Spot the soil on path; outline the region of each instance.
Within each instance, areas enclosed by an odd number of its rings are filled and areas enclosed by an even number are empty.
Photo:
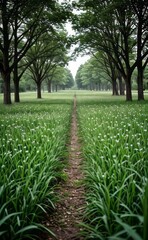
[[[74,96],[74,104],[72,118],[70,143],[68,147],[69,149],[69,156],[68,167],[64,171],[68,174],[68,178],[65,183],[61,184],[59,194],[60,192],[60,201],[55,205],[56,209],[53,215],[51,215],[46,223],[46,227],[48,227],[56,236],[57,240],[82,240],[83,238],[79,236],[80,229],[79,224],[82,220],[82,215],[84,204],[84,189],[82,183],[83,175],[81,169],[81,163],[82,159],[81,156],[80,145],[78,137],[77,123],[76,112],[76,96]],[[49,236],[46,240],[51,240],[56,239]]]

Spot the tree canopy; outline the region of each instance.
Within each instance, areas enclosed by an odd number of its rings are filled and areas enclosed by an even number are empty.
[[[88,53],[92,53],[101,52],[102,56],[105,53],[107,57],[106,60],[108,59],[108,65],[111,67],[110,63],[115,65],[116,70],[121,74],[124,79],[126,87],[126,100],[132,100],[131,85],[131,77],[134,70],[136,67],[138,72],[137,76],[138,88],[138,99],[140,100],[144,99],[143,92],[143,71],[147,64],[148,60],[148,53],[147,46],[148,42],[147,25],[148,5],[147,1],[144,1],[136,0],[137,1],[127,0],[122,1],[116,0],[98,1],[86,0],[81,0],[72,4],[80,11],[73,17],[73,28],[77,31],[76,40],[79,44],[79,48],[75,50],[83,51]]]
[[[18,71],[20,63],[25,57],[30,48],[34,45],[43,34],[48,34],[53,38],[52,41],[55,39],[56,32],[60,31],[63,27],[63,25],[70,15],[71,14],[69,6],[61,5],[56,0],[44,1],[25,0],[21,1],[15,0],[0,1],[0,21],[1,25],[0,32],[0,71],[2,76],[4,89],[4,104],[11,104],[11,91],[10,87],[12,75],[13,72],[13,77],[15,89],[15,100],[19,102],[19,81],[22,74],[18,75],[20,71]]]
[[[6,0],[0,2],[0,70],[2,78],[2,86],[4,94],[4,104],[11,104],[11,91],[12,79],[14,84],[15,102],[19,102],[19,87],[21,79],[26,70],[31,69],[33,79],[36,79],[33,68],[38,63],[39,68],[44,65],[43,69],[44,73],[38,82],[41,82],[47,78],[50,83],[54,72],[54,67],[64,67],[68,60],[67,50],[71,45],[76,43],[75,53],[91,54],[94,58],[83,67],[83,74],[81,73],[81,77],[83,75],[83,79],[80,85],[86,86],[89,82],[91,86],[106,79],[112,84],[113,94],[118,94],[117,87],[117,81],[120,87],[120,93],[124,95],[124,84],[126,92],[126,100],[132,100],[132,76],[136,74],[138,94],[138,100],[144,100],[144,81],[145,71],[148,61],[148,31],[147,27],[148,23],[148,2],[143,0],[108,0],[104,1],[100,0],[87,0],[69,1],[47,0]],[[64,25],[67,21],[71,21],[72,26],[76,33],[75,36],[69,37],[65,34]],[[97,69],[102,68],[103,76],[97,75]],[[77,82],[79,77],[79,70],[77,76]]]

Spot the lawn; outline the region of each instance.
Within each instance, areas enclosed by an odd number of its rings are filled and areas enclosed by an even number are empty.
[[[41,223],[47,211],[49,213],[54,208],[57,197],[55,193],[56,187],[63,175],[62,171],[66,163],[67,155],[66,143],[69,139],[70,125],[72,113],[73,97],[76,93],[77,99],[77,112],[79,132],[82,147],[83,157],[84,183],[86,191],[86,204],[84,212],[84,218],[82,235],[87,239],[113,239],[131,239],[138,240],[147,239],[148,211],[147,212],[148,198],[148,191],[147,187],[148,171],[148,93],[145,94],[147,101],[139,102],[136,100],[137,94],[133,93],[134,102],[126,102],[124,96],[111,97],[111,92],[79,91],[63,91],[56,93],[42,93],[43,99],[36,99],[36,93],[20,93],[21,103],[14,103],[9,106],[2,105],[2,95],[0,95],[0,163],[1,167],[0,184],[0,197],[1,201],[0,210],[0,236],[2,240],[11,239],[18,240],[23,238],[34,239],[39,230],[46,231],[45,227]],[[49,228],[48,233],[52,234]]]
[[[129,239],[138,240],[147,239],[148,213],[147,209],[148,199],[148,148],[148,101],[140,102],[134,101],[130,103],[123,100],[123,97],[116,97],[104,96],[99,100],[96,98],[78,95],[77,100],[78,106],[77,111],[79,123],[79,132],[82,143],[83,155],[83,164],[85,176],[84,183],[86,191],[86,205],[84,217],[83,232],[84,239],[99,239],[103,240],[108,239],[113,240],[118,239]]]
[[[0,183],[0,197],[1,201],[0,208],[0,235],[2,240],[11,239],[33,239],[38,233],[38,229],[45,231],[45,227],[41,223],[46,211],[50,212],[54,207],[57,197],[55,193],[55,187],[56,185],[62,177],[62,171],[66,163],[66,145],[67,144],[71,118],[72,104],[72,96],[62,98],[47,99],[38,101],[33,98],[33,94],[24,94],[20,104],[13,104],[10,106],[1,105],[0,112],[0,164],[1,168]]]

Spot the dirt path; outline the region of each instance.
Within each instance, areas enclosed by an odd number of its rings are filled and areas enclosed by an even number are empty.
[[[79,235],[80,229],[78,223],[82,221],[82,208],[84,205],[84,190],[82,186],[82,181],[83,177],[81,169],[81,158],[80,145],[78,139],[76,112],[76,97],[74,97],[74,105],[72,118],[71,129],[71,137],[69,147],[68,145],[69,151],[69,165],[65,172],[67,173],[68,177],[67,181],[61,185],[60,192],[60,202],[56,206],[56,210],[49,220],[46,224],[50,230],[51,230],[55,233],[58,240],[83,240]],[[49,237],[47,240],[51,240],[56,238]]]

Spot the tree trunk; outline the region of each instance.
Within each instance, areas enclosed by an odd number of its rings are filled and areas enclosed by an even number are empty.
[[[48,93],[51,93],[52,91],[51,80],[48,80],[48,87],[47,85],[48,89]]]
[[[10,74],[5,74],[3,75],[4,83],[4,104],[11,104],[11,94],[10,79]]]
[[[132,101],[132,97],[131,84],[131,75],[132,74],[128,73],[125,80],[126,86],[126,100],[128,101]]]
[[[99,91],[101,91],[101,81],[99,81],[98,86]]]
[[[3,59],[1,74],[2,72],[2,77],[4,81],[4,104],[11,104],[11,96],[10,79],[10,75],[9,58],[9,32],[8,27],[7,10],[7,5],[6,1],[3,1],[2,6],[2,18],[3,32],[4,44],[2,60]]]
[[[15,53],[14,60],[14,72],[13,70],[14,77],[13,82],[14,80],[14,101],[16,102],[20,102],[19,87],[19,83],[18,70],[18,66],[16,58],[17,58],[17,56]]]
[[[117,80],[117,76],[115,68],[110,60],[110,68],[111,72],[112,86],[112,95],[115,96],[119,95],[118,91]]]
[[[138,90],[138,100],[144,100],[143,87],[143,74],[142,59],[142,52],[141,54],[142,49],[141,44],[142,46],[142,21],[140,17],[139,20],[138,24],[137,39],[137,58],[138,62],[137,66],[138,74],[137,78]],[[140,9],[141,10],[140,13],[141,13],[140,15],[142,18],[142,10]]]
[[[37,98],[39,99],[43,98],[41,96],[41,83],[37,83]]]
[[[96,83],[96,91],[98,91],[98,83]]]
[[[122,96],[126,95],[125,94],[124,90],[125,88],[124,84],[122,80],[122,76],[120,74],[118,77],[119,83],[119,87],[120,95]]]
[[[56,89],[56,93],[58,90],[58,85],[56,83],[55,87]]]
[[[18,81],[14,80],[14,101],[16,102],[20,102],[20,98],[19,89],[19,81],[17,80]]]
[[[114,96],[118,96],[119,95],[117,86],[117,82],[115,78],[113,78],[112,81],[112,91],[113,91],[112,95]]]
[[[144,100],[143,85],[143,70],[141,65],[139,68],[137,66],[138,72],[137,82],[138,86],[138,100],[141,101],[139,100]]]
[[[14,73],[13,71],[14,75],[14,101],[16,102],[20,102],[19,89],[19,80],[20,80],[18,76],[18,61],[17,63],[18,57],[18,39],[17,35],[18,27],[18,10],[17,6],[15,12],[14,31]],[[18,5],[18,2],[17,3]]]

